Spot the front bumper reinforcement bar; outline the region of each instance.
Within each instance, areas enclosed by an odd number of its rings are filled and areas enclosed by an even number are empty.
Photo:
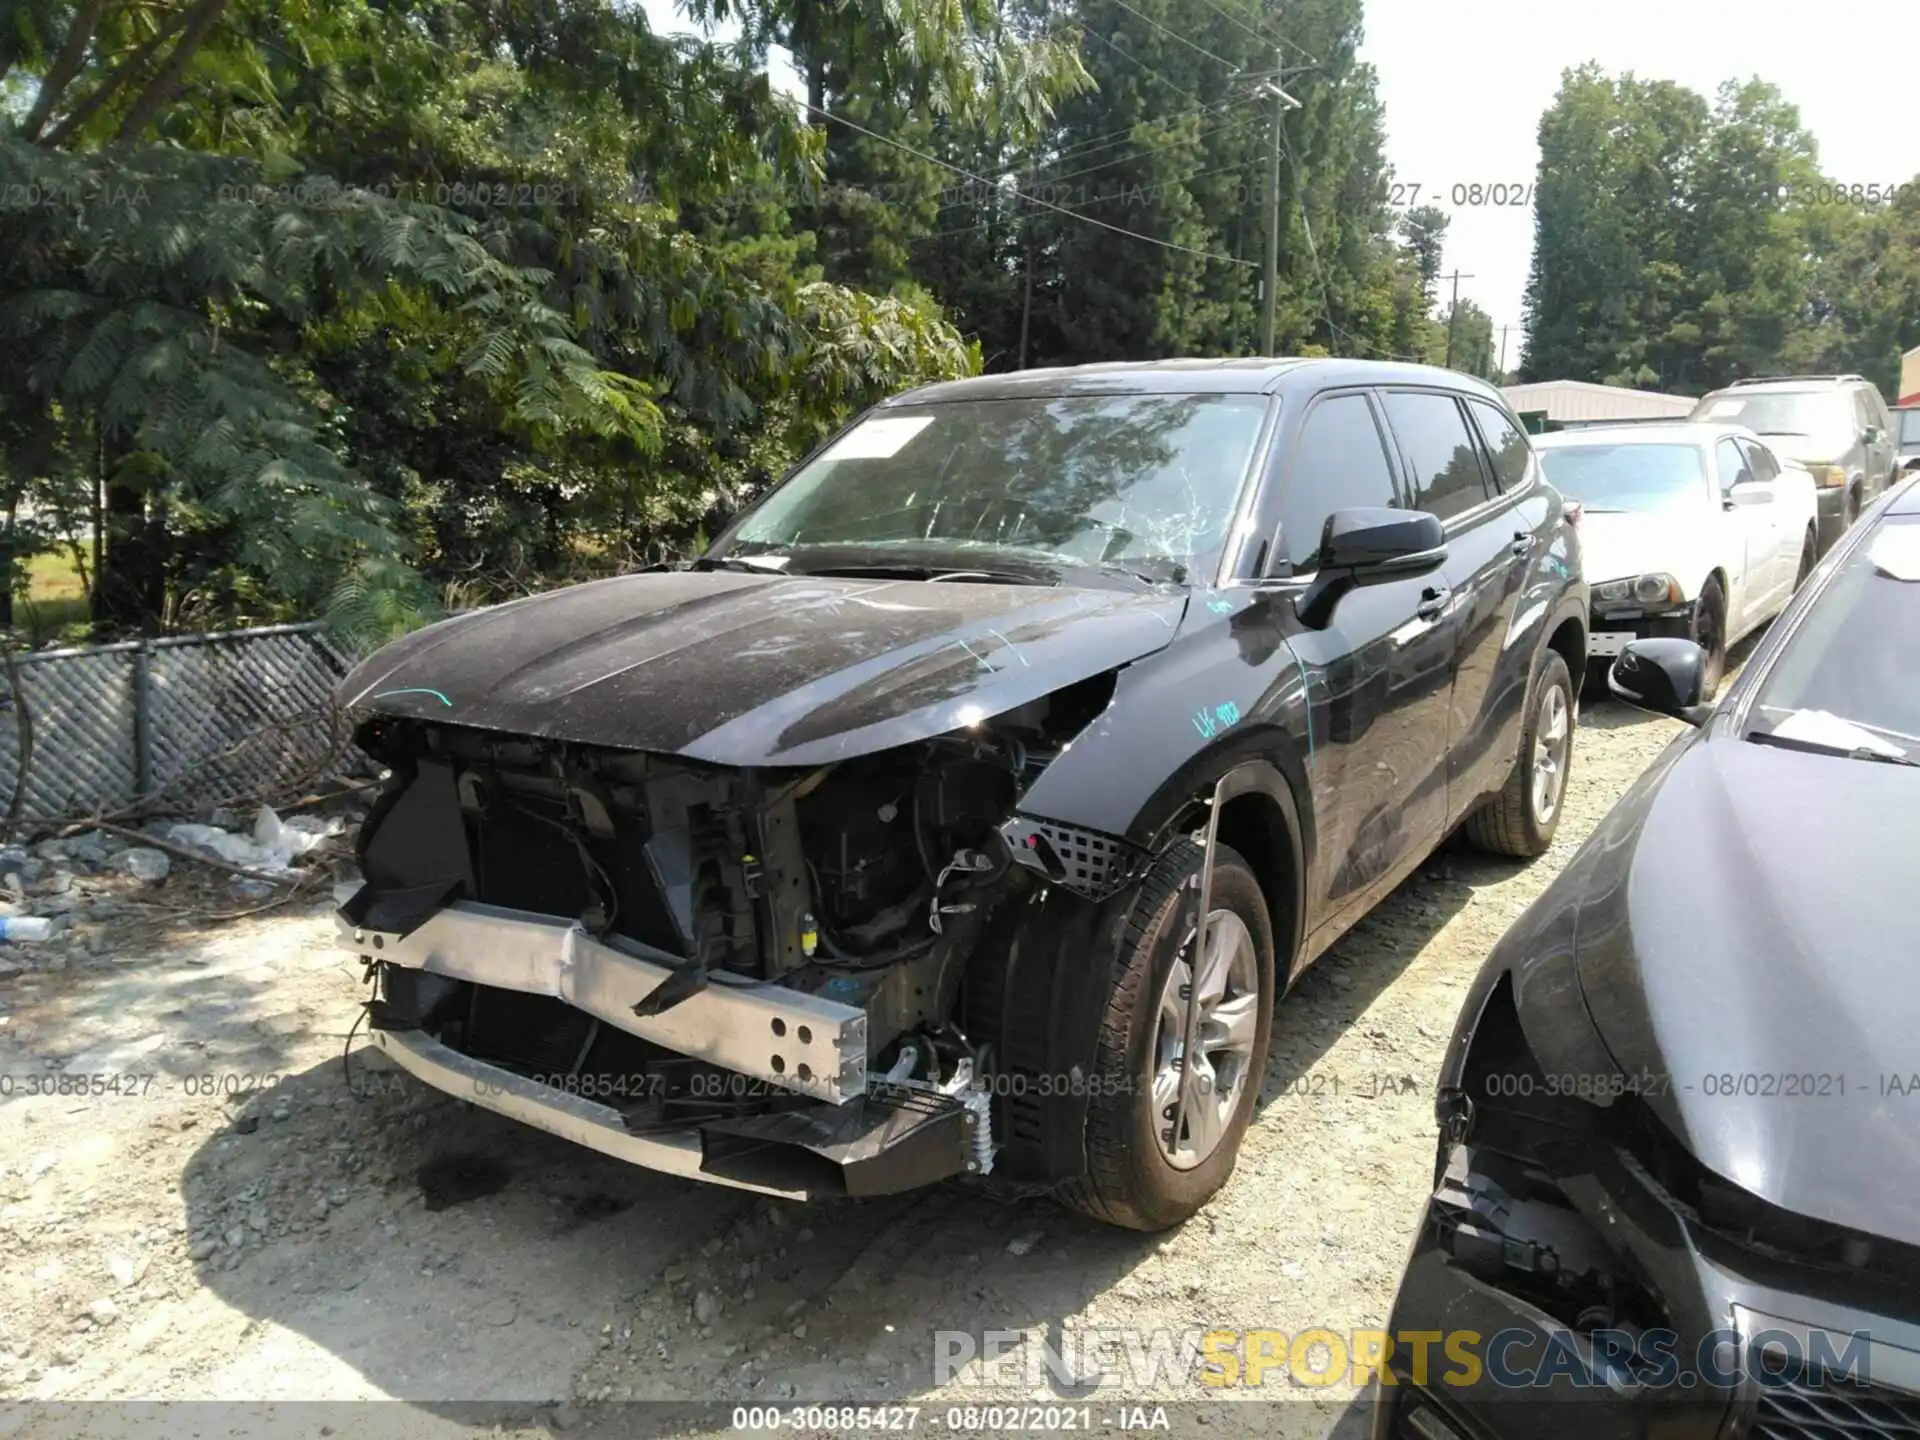
[[[864,1010],[778,985],[733,983],[715,973],[706,987],[656,1016],[635,1017],[632,1007],[665,982],[682,960],[622,938],[598,940],[576,920],[464,901],[447,904],[407,933],[369,929],[337,915],[341,945],[363,958],[517,992],[554,997],[606,1023],[664,1048],[836,1106],[864,1094],[867,1085],[866,1018]],[[425,1037],[408,1035],[405,1044],[418,1047]],[[521,1115],[548,1130],[555,1126]]]

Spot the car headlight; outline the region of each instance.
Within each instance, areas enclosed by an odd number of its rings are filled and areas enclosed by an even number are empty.
[[[1808,464],[1806,467],[1812,476],[1817,486],[1824,488],[1832,488],[1842,486],[1847,482],[1845,472],[1841,466],[1830,464]]]
[[[1604,605],[1635,603],[1645,606],[1680,604],[1685,594],[1677,579],[1668,573],[1650,573],[1629,579],[1607,582],[1593,586],[1592,591],[1595,601]]]

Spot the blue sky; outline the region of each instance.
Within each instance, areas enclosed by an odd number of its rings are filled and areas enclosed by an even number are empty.
[[[1388,155],[1403,196],[1438,204],[1452,213],[1444,267],[1468,273],[1459,290],[1492,314],[1496,328],[1511,326],[1507,363],[1518,363],[1522,300],[1533,238],[1530,206],[1453,206],[1454,186],[1531,185],[1538,161],[1537,127],[1565,69],[1593,59],[1610,71],[1674,80],[1710,97],[1723,81],[1759,75],[1780,87],[1817,139],[1826,175],[1847,184],[1912,182],[1920,172],[1920,0],[1825,0],[1814,6],[1776,0],[1610,0],[1594,6],[1519,0],[1367,0],[1364,57],[1378,69],[1388,131]],[[671,0],[644,0],[656,30],[690,29]],[[798,91],[790,67],[779,65],[775,81]]]

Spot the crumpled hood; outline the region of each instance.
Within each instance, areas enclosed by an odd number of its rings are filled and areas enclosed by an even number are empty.
[[[1710,739],[1682,753],[1647,805],[1636,837],[1604,824],[1595,841],[1632,846],[1625,865],[1602,864],[1577,920],[1578,979],[1593,1021],[1623,1073],[1671,1076],[1671,1093],[1650,1101],[1697,1158],[1724,1179],[1784,1209],[1869,1233],[1920,1245],[1920,987],[1920,899],[1913,884],[1920,845],[1920,770],[1792,751],[1730,739]]]
[[[683,756],[730,765],[808,765],[833,761],[941,734],[1149,654],[1169,643],[1184,613],[1186,594],[1003,584],[852,579],[686,571],[632,575],[575,586],[453,618],[398,640],[357,665],[337,690],[342,704],[430,721]]]
[[[1583,572],[1590,585],[1656,573],[1674,574],[1691,596],[1703,577],[1694,573],[1697,544],[1688,529],[1697,523],[1694,517],[1683,514],[1584,510],[1579,527]]]

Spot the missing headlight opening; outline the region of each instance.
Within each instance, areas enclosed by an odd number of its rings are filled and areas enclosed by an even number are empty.
[[[1009,919],[1054,889],[1100,899],[1133,872],[1126,842],[1047,827],[1070,856],[1097,842],[1116,859],[1093,876],[1084,861],[1065,861],[1016,816],[1019,797],[1112,697],[1107,674],[949,734],[820,767],[733,769],[656,755],[379,716],[364,722],[359,739],[393,774],[360,839],[365,886],[341,909],[342,940],[368,963],[374,1043],[432,1083],[637,1162],[781,1194],[882,1193],[995,1168],[994,1068]]]

